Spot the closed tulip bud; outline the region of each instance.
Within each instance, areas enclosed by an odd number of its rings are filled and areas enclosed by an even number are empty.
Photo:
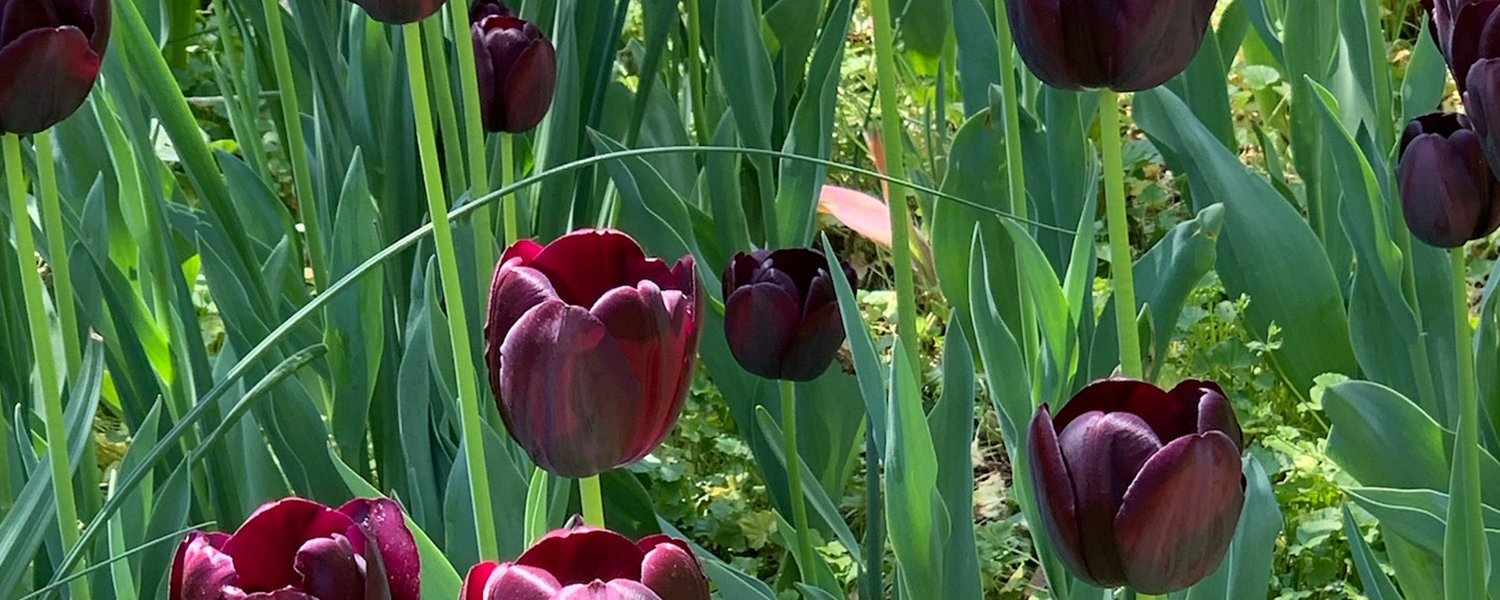
[[[1054,417],[1044,404],[1031,421],[1027,447],[1037,503],[1047,533],[1064,564],[1080,578],[1103,588],[1126,586],[1144,594],[1164,594],[1192,586],[1219,566],[1232,540],[1245,499],[1241,468],[1242,434],[1229,402],[1215,383],[1187,380],[1169,392],[1142,381],[1115,379],[1096,382],[1083,389]]]
[[[812,381],[827,370],[846,338],[828,261],[821,251],[807,247],[736,254],[723,276],[726,336],[733,356],[749,372],[773,380]],[[852,283],[856,274],[846,265],[840,265]]]
[[[228,598],[295,598],[307,600],[360,600],[383,597],[392,600],[420,600],[419,553],[399,507],[388,499],[356,499],[336,510],[307,500],[289,498],[260,507],[234,534],[193,532],[179,545],[170,573],[169,600],[218,600]]]
[[[1205,37],[1217,0],[1006,0],[1008,15],[1018,51],[1030,70],[1045,83],[1057,88],[1075,90],[1107,88],[1118,91],[1140,91],[1161,85],[1184,70],[1193,59]]]
[[[512,563],[485,562],[472,568],[465,579],[459,600],[710,600],[709,588],[701,567],[686,543],[657,534],[635,543],[613,531],[580,526],[576,521],[568,527],[549,533]]]
[[[1486,162],[1480,136],[1471,127],[1467,117],[1454,113],[1435,113],[1420,117],[1410,122],[1403,133],[1400,159],[1397,172],[1405,220],[1413,235],[1427,244],[1439,247],[1458,247],[1471,240],[1483,238],[1500,226],[1500,184]]]
[[[418,22],[436,13],[447,0],[349,0],[365,10],[371,18],[384,23],[394,25],[401,25]]]
[[[578,478],[594,475],[644,458],[665,438],[679,416],[693,374],[698,342],[701,304],[692,256],[683,257],[674,266],[647,256],[632,238],[617,230],[579,230],[544,247],[525,239],[508,248],[494,274],[485,329],[487,362],[491,387],[510,433],[537,465],[557,475]]]
[[[504,4],[491,0],[478,0],[470,8],[471,29],[474,45],[483,124],[487,131],[518,133],[531,130],[539,124],[550,108],[556,87],[557,70],[555,48],[536,26],[515,16]]]
[[[41,132],[71,115],[79,108],[94,86],[108,42],[111,28],[111,10],[108,0],[0,0],[0,131],[23,135]]]

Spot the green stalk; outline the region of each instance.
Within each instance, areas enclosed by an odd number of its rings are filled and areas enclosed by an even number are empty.
[[[56,173],[49,131],[44,131],[33,135],[39,177],[38,186],[40,206],[49,250],[49,263],[53,276],[53,290],[56,297],[56,306],[62,329],[67,373],[75,373],[81,362],[81,354],[78,325],[66,242],[56,179]]]
[[[313,194],[312,177],[307,156],[305,139],[301,121],[294,75],[291,65],[278,0],[263,0],[263,4],[278,87],[283,119],[288,138],[282,146],[291,164],[295,183],[299,215],[303,222],[315,287],[322,290],[328,282],[328,275],[316,201]]]
[[[466,175],[463,162],[457,158],[462,156],[464,140],[459,136],[459,122],[455,107],[446,59],[447,55],[444,45],[443,25],[440,19],[430,18],[421,22],[427,57],[433,62],[429,71],[432,100],[438,114],[438,121],[442,136],[442,144],[447,153],[442,165],[446,170],[447,184],[452,187],[446,189],[450,197],[459,195],[456,190],[463,187]]]
[[[803,581],[811,581],[815,553],[809,528],[807,512],[803,489],[800,454],[798,450],[797,427],[797,418],[795,406],[795,384],[790,381],[781,381],[780,386],[782,405],[782,420],[784,451],[793,516],[793,523],[796,530],[796,546],[797,560]]]
[[[1000,84],[1002,88],[1005,136],[1005,153],[1012,212],[1025,219],[1029,212],[1026,188],[1019,116],[1019,84],[1014,75],[1015,71],[1013,47],[1013,35],[1008,21],[1005,0],[995,0],[998,48],[1001,71]],[[1039,339],[1031,297],[1024,290],[1024,286],[1018,286],[1023,347],[1031,359],[1039,349]],[[1019,274],[1021,265],[1018,261],[1017,268]]]
[[[53,482],[57,521],[64,553],[71,550],[79,538],[77,513],[65,433],[63,404],[57,378],[54,352],[43,294],[42,281],[35,260],[36,254],[27,202],[27,189],[22,163],[19,136],[4,133],[3,148],[7,184],[10,200],[16,252],[30,327],[31,343],[40,382],[40,399],[44,412],[48,459]],[[69,585],[73,600],[87,600],[91,594],[86,581],[80,578]]]
[[[1464,251],[1462,247],[1451,250],[1453,277],[1453,298],[1456,322],[1456,356],[1459,368],[1460,411],[1450,486],[1451,499],[1444,542],[1444,595],[1451,600],[1478,600],[1483,597],[1486,584],[1485,574],[1489,561],[1481,507],[1479,417],[1476,376],[1472,343],[1473,332],[1469,322],[1468,291]]]
[[[585,524],[591,527],[602,528],[606,527],[601,488],[598,475],[578,479],[580,496]]]
[[[1124,376],[1139,379],[1144,376],[1136,318],[1136,303],[1133,278],[1133,260],[1130,248],[1122,158],[1122,145],[1116,92],[1106,89],[1099,92],[1101,124],[1100,134],[1105,182],[1108,230],[1121,370]]]
[[[903,347],[914,370],[920,371],[920,340],[916,329],[917,315],[915,299],[910,230],[905,188],[891,181],[886,187],[892,234],[892,247],[897,297],[897,334],[904,343]],[[897,98],[894,38],[889,0],[871,0],[871,11],[875,29],[874,33],[884,149],[888,173],[898,178],[905,175],[903,151],[904,147],[899,106]]]
[[[447,9],[450,16],[450,28],[456,49],[455,55],[459,68],[460,89],[462,96],[464,132],[469,166],[470,199],[476,199],[488,193],[490,182],[486,157],[485,137],[477,76],[477,67],[468,12],[462,4],[450,4]],[[487,206],[480,209],[473,220],[480,273],[494,262],[493,209]]]
[[[707,92],[705,85],[704,67],[701,56],[702,32],[699,4],[699,0],[685,0],[687,16],[687,38],[686,49],[689,62],[690,89],[695,137],[699,145],[707,145],[711,143],[705,103]]]
[[[499,559],[499,550],[491,504],[481,427],[477,382],[463,292],[448,214],[437,156],[429,97],[424,84],[427,80],[423,58],[420,24],[403,25],[405,55],[410,76],[413,107],[423,175],[449,319],[452,351],[454,356],[465,454],[480,556],[484,560]]]
[[[514,180],[514,150],[513,135],[509,133],[500,133],[500,163],[502,188],[510,186]],[[504,230],[504,240],[507,247],[519,240],[519,224],[517,210],[517,203],[514,198],[505,203],[503,208]]]

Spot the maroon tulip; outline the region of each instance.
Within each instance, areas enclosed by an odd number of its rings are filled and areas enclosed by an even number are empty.
[[[1431,14],[1429,24],[1438,46],[1448,63],[1461,93],[1469,87],[1468,79],[1472,68],[1482,59],[1500,57],[1500,37],[1490,30],[1500,19],[1500,0],[1421,0]]]
[[[1034,74],[1052,87],[1075,90],[1105,88],[1119,91],[1138,91],[1156,87],[1182,72],[1192,60],[1202,43],[1218,0],[1006,0],[1008,15],[1019,54]]]
[[[22,135],[40,132],[73,114],[92,90],[108,43],[111,26],[111,12],[108,0],[0,0],[0,131]]]
[[[536,26],[515,16],[504,4],[495,0],[478,0],[470,8],[471,30],[475,51],[483,124],[488,131],[518,133],[528,131],[537,126],[548,112],[554,96],[557,74],[556,56],[553,45]]]
[[[811,381],[822,375],[829,367],[846,337],[827,258],[817,249],[795,248],[736,255],[723,275],[726,335],[733,356],[749,372],[769,379],[799,381]],[[856,279],[853,270],[843,263],[842,268],[851,283]]]
[[[701,567],[685,543],[662,535],[650,536],[636,543],[612,531],[580,526],[576,522],[568,527],[549,533],[512,563],[485,562],[474,567],[467,575],[459,600],[709,600],[709,588]]]
[[[374,20],[393,25],[401,25],[418,22],[436,13],[447,0],[349,0],[362,7]]]
[[[193,532],[179,545],[170,576],[169,600],[214,600],[239,598],[293,600],[361,600],[385,596],[391,600],[420,600],[420,561],[414,540],[396,503],[386,499],[355,499],[336,510],[307,500],[290,498],[261,506],[235,533]]]
[[[1081,391],[1053,418],[1045,404],[1037,412],[1029,427],[1028,454],[1036,498],[1046,530],[1064,564],[1077,576],[1102,588],[1128,586],[1141,593],[1162,594],[1190,587],[1217,568],[1231,543],[1244,501],[1244,481],[1241,470],[1242,435],[1229,402],[1215,383],[1187,380],[1168,393],[1146,382],[1123,379],[1097,381]]]
[[[1485,160],[1480,137],[1471,129],[1468,117],[1455,113],[1433,113],[1413,120],[1407,126],[1403,135],[1397,172],[1405,219],[1413,235],[1430,245],[1449,248],[1462,246],[1468,241],[1485,237],[1500,227],[1500,184]]]
[[[508,248],[494,274],[485,329],[487,362],[491,386],[508,429],[537,465],[557,475],[579,478],[593,475],[643,459],[663,440],[678,418],[694,372],[701,306],[692,256],[683,257],[672,268],[658,258],[647,258],[638,244],[623,232],[608,229],[575,231],[544,247],[525,239]]]

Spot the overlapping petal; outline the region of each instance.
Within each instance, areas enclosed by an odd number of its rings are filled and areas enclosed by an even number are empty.
[[[810,382],[825,373],[845,340],[845,334],[829,269],[829,261],[821,251],[805,247],[779,250],[737,254],[726,269],[723,278],[725,299],[725,332],[732,354],[743,368],[756,375],[770,379]],[[841,265],[850,281],[854,281],[854,272],[846,265]]]
[[[1007,0],[1007,10],[1018,51],[1027,65],[1037,77],[1053,87],[1075,90],[1107,88],[1119,91],[1139,91],[1160,85],[1184,70],[1196,54],[1203,41],[1216,4],[1216,0]]]

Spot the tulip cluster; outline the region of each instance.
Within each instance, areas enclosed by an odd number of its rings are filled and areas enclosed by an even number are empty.
[[[465,579],[459,600],[710,600],[710,591],[701,567],[685,542],[656,534],[635,543],[613,531],[581,526],[576,519],[569,526],[546,535],[512,563],[484,562],[472,568]]]
[[[1187,380],[1168,392],[1143,381],[1117,379],[1095,382],[1082,390],[1054,416],[1044,404],[1031,421],[1027,447],[1032,479],[1043,524],[1060,558],[1074,574],[1102,588],[1127,585],[1141,593],[1163,594],[1192,586],[1217,568],[1231,543],[1245,499],[1245,481],[1241,473],[1242,433],[1228,400],[1216,383]]]
[[[1500,2],[1465,0],[1422,0],[1430,12],[1432,32],[1462,93],[1468,114],[1434,113],[1409,122],[1402,139],[1398,176],[1406,222],[1414,236],[1437,247],[1459,247],[1469,241],[1485,238],[1500,226],[1500,185],[1495,178],[1500,171],[1500,35]]]
[[[0,0],[0,131],[23,135],[41,132],[69,116],[79,108],[92,89],[97,78],[111,31],[111,10],[108,0]]]
[[[1204,39],[1218,0],[1006,0],[1007,11],[1019,54],[1033,73],[1048,85],[1062,89],[1077,90],[1106,88],[1118,91],[1140,91],[1158,86],[1182,72],[1192,60]]]

